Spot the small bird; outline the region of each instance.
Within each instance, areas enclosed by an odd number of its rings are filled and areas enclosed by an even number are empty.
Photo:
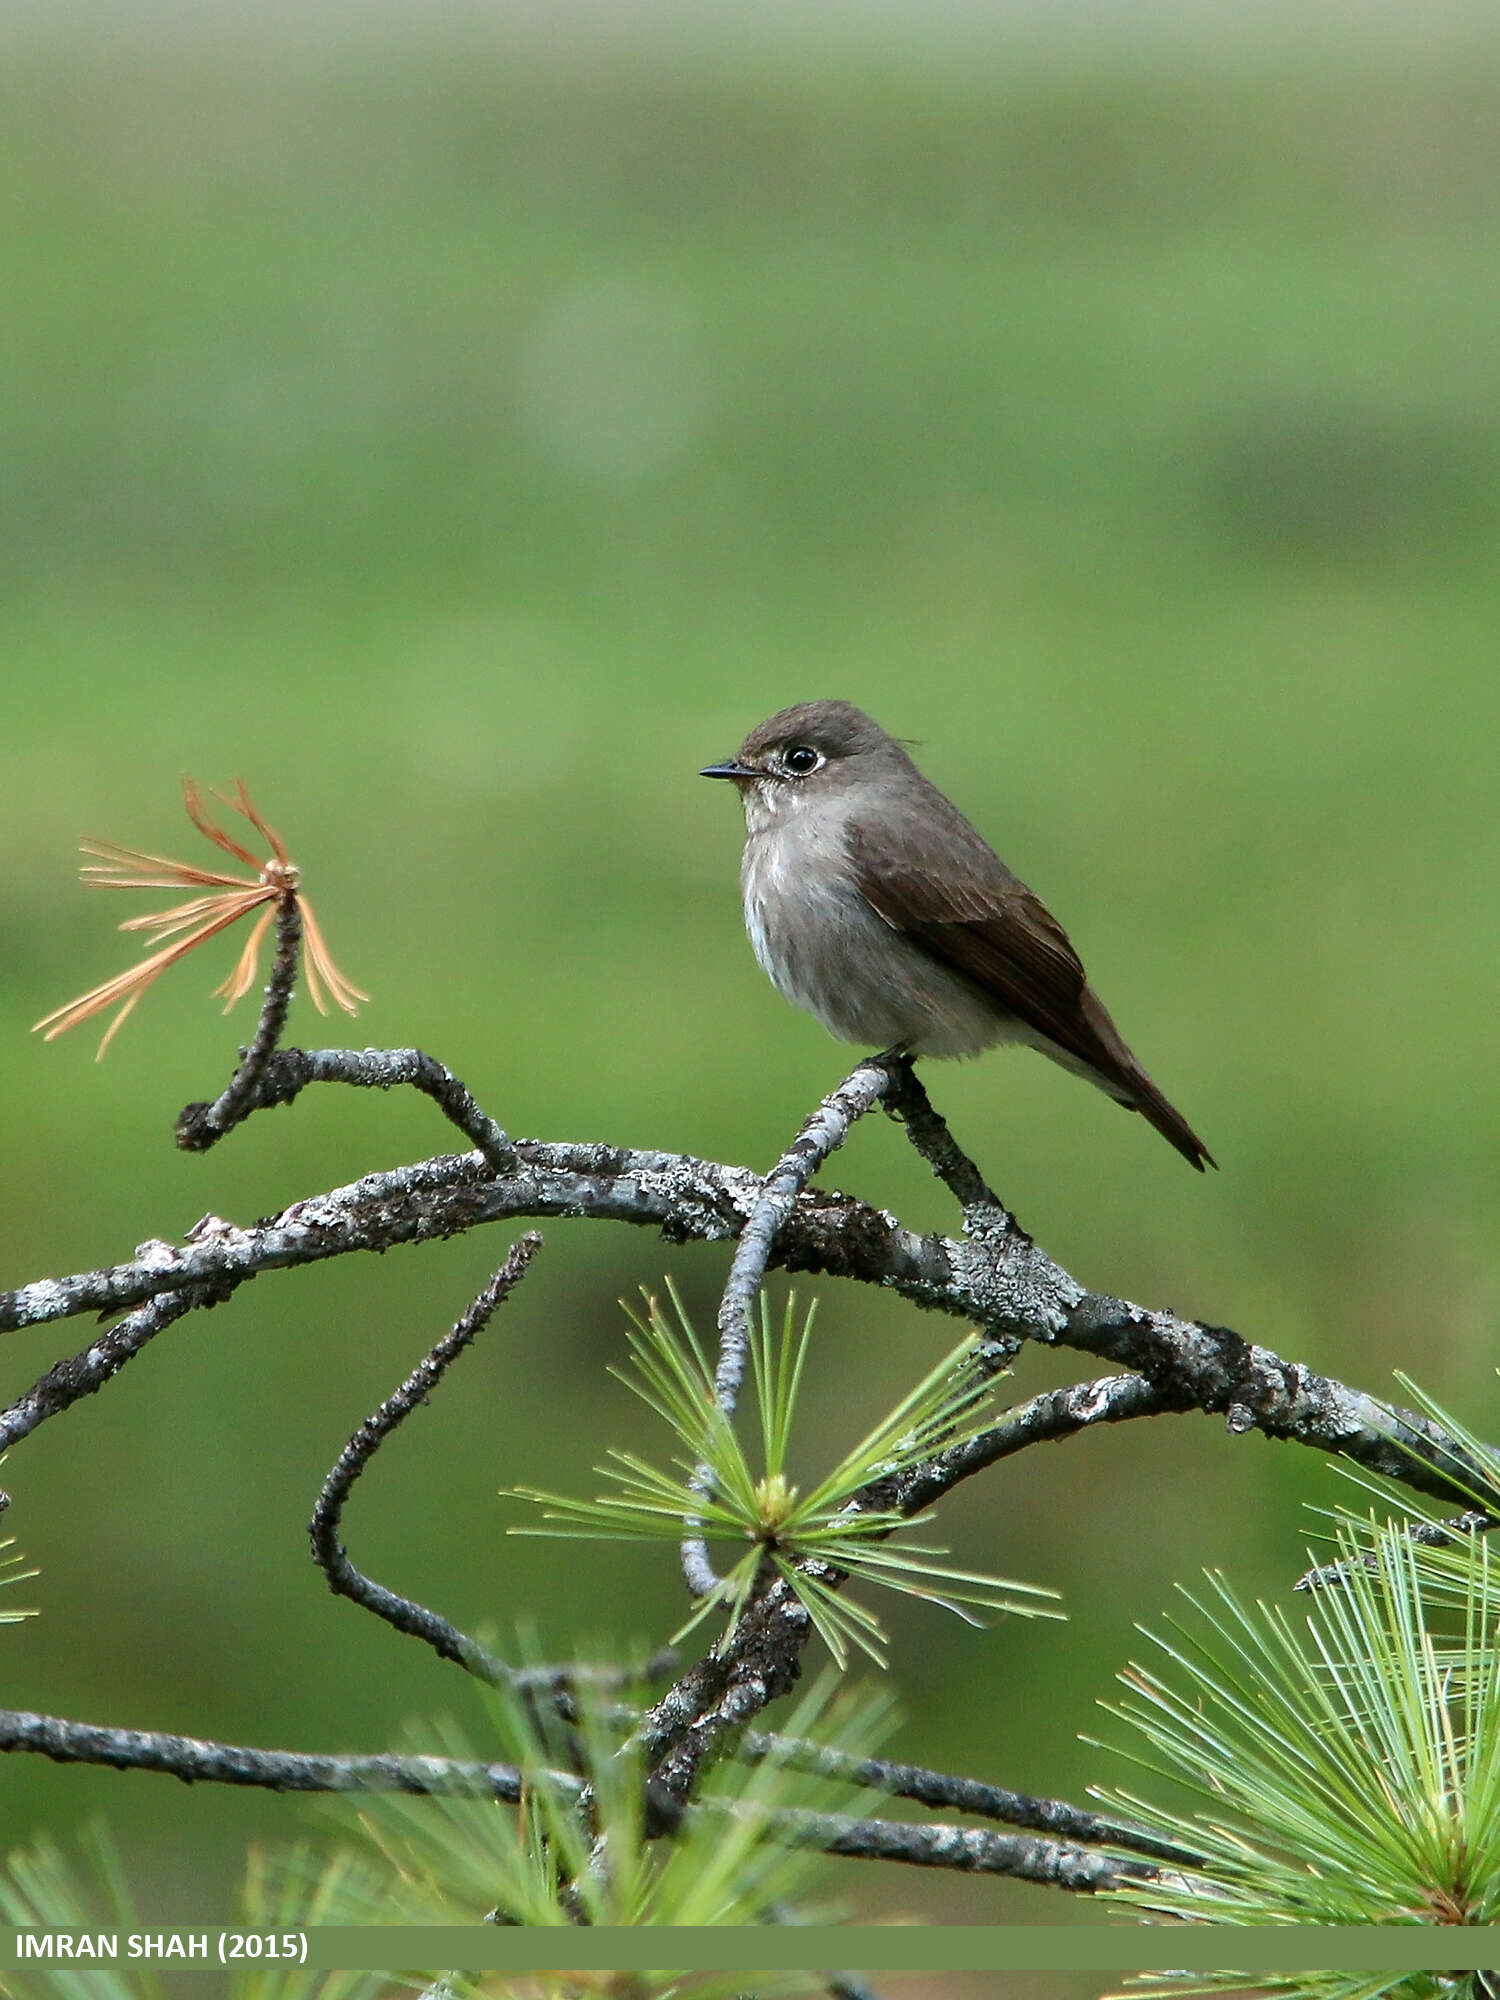
[[[1137,1063],[1093,989],[1064,930],[1042,903],[1002,862],[951,802],[921,774],[903,747],[864,712],[843,701],[819,700],[785,708],[752,730],[735,757],[700,773],[737,784],[748,828],[741,873],[746,928],[760,966],[783,995],[813,1014],[835,1037],[911,1057],[967,1057],[1001,1042],[1026,1043],[1142,1115],[1197,1171],[1215,1163],[1192,1129]]]

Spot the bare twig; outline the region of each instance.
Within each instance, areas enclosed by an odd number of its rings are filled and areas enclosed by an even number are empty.
[[[419,1403],[426,1400],[456,1356],[471,1342],[522,1277],[543,1240],[533,1232],[514,1245],[501,1268],[450,1330],[403,1383],[353,1435],[324,1483],[309,1529],[314,1557],[334,1593],[345,1595],[408,1635],[422,1639],[439,1654],[494,1685],[512,1681],[512,1670],[440,1615],[369,1580],[351,1563],[339,1539],[343,1506],[356,1479],[385,1440]]]
[[[1445,1523],[1415,1522],[1407,1525],[1406,1538],[1418,1546],[1444,1548],[1453,1546],[1460,1537],[1488,1534],[1500,1525],[1500,1520],[1482,1511],[1469,1511]],[[1298,1591],[1345,1587],[1349,1580],[1352,1565],[1347,1561],[1341,1561],[1334,1564],[1316,1567],[1303,1574],[1292,1587]],[[1371,1549],[1358,1559],[1358,1566],[1371,1574],[1379,1572],[1380,1556]]]
[[[768,1703],[791,1690],[800,1672],[799,1657],[812,1629],[807,1612],[786,1580],[779,1576],[746,1608],[721,1651],[710,1653],[673,1685],[641,1720],[639,1735],[661,1797],[682,1806],[690,1799],[704,1765],[727,1750]]]
[[[798,1197],[824,1161],[843,1144],[857,1119],[867,1114],[893,1086],[895,1062],[877,1058],[858,1066],[804,1124],[796,1140],[764,1181],[740,1233],[718,1311],[719,1350],[715,1379],[715,1402],[724,1416],[732,1418],[742,1383],[751,1334],[751,1317],[775,1240]],[[696,1597],[710,1595],[719,1585],[702,1535],[689,1533],[680,1547],[685,1582]],[[693,1472],[692,1489],[706,1498],[711,1490],[711,1472],[701,1465]]]
[[[1125,1374],[1108,1376],[1042,1393],[1008,1410],[997,1422],[963,1443],[938,1453],[925,1464],[868,1496],[871,1502],[910,1515],[922,1511],[963,1480],[1032,1445],[1069,1438],[1093,1426],[1170,1413],[1175,1407],[1141,1375]]]
[[[1011,1227],[1014,1223],[974,1162],[960,1149],[943,1119],[936,1113],[911,1061],[904,1057],[885,1059],[890,1066],[891,1084],[885,1100],[888,1113],[905,1128],[912,1145],[956,1200],[964,1216],[966,1228],[994,1214],[1004,1216]]]
[[[1050,1263],[989,1186],[979,1168],[959,1146],[941,1116],[936,1112],[910,1060],[902,1060],[895,1071],[886,1109],[903,1126],[913,1146],[961,1207],[964,1241],[993,1262],[1004,1261],[1030,1280],[1046,1279],[1042,1268]],[[998,1316],[982,1327],[979,1364],[984,1374],[997,1374],[1009,1367],[1027,1336],[1001,1301]]]
[[[255,1111],[290,1103],[311,1083],[334,1083],[383,1091],[399,1086],[411,1086],[431,1098],[455,1127],[479,1149],[483,1168],[494,1174],[510,1173],[516,1166],[516,1151],[500,1126],[482,1111],[464,1084],[443,1065],[415,1048],[388,1050],[305,1050],[293,1048],[267,1054],[239,1100],[232,1119],[219,1120],[223,1097],[214,1105],[190,1105],[178,1116],[177,1143],[187,1150],[203,1150]],[[248,1055],[230,1090],[236,1089],[250,1062]]]
[[[777,1763],[891,1797],[905,1798],[931,1808],[955,1810],[1084,1845],[1121,1847],[1150,1860],[1195,1866],[1200,1857],[1149,1833],[1060,1800],[1024,1794],[962,1776],[877,1758],[864,1758],[822,1744],[748,1730],[735,1749],[736,1757],[755,1763],[773,1757]]]
[[[996,1833],[986,1829],[945,1824],[929,1825],[789,1810],[772,1816],[770,1823],[783,1837],[826,1853],[865,1860],[888,1860],[912,1866],[1005,1876],[1082,1893],[1114,1889],[1129,1881],[1156,1881],[1163,1872],[1156,1864],[1094,1853],[1087,1849],[1033,1835]]]
[[[295,888],[286,888],[279,896],[275,912],[276,948],[256,1030],[228,1086],[213,1103],[189,1105],[178,1117],[175,1142],[184,1150],[205,1151],[249,1115],[253,1099],[284,1030],[295,983],[303,931],[302,918]]]
[[[5,1450],[80,1399],[99,1390],[158,1333],[191,1310],[220,1303],[229,1296],[233,1282],[201,1284],[162,1294],[142,1305],[101,1334],[79,1353],[54,1365],[0,1415],[0,1452]],[[0,1494],[0,1509],[9,1504],[8,1496]]]
[[[894,1069],[878,1059],[859,1065],[839,1088],[824,1100],[803,1126],[796,1140],[765,1180],[740,1233],[719,1309],[720,1350],[715,1384],[717,1404],[726,1415],[733,1415],[749,1345],[751,1312],[762,1283],[775,1239],[799,1195],[824,1161],[844,1143],[854,1122],[869,1112],[892,1086]]]
[[[485,1167],[495,1175],[515,1167],[514,1149],[499,1124],[482,1112],[469,1091],[446,1067],[418,1050],[277,1050],[290,1007],[304,933],[304,903],[300,901],[297,871],[288,864],[282,846],[252,811],[250,815],[270,838],[282,865],[275,875],[277,948],[256,1031],[227,1089],[212,1103],[192,1103],[179,1114],[175,1130],[179,1148],[204,1152],[256,1110],[290,1102],[311,1082],[338,1082],[356,1087],[388,1089],[402,1083],[431,1096],[448,1119],[479,1149]],[[328,960],[319,929],[308,908],[305,929],[310,956],[309,981],[314,999],[322,1009],[320,977],[347,1008],[362,995],[339,976]],[[234,997],[243,989],[237,979],[229,983]],[[253,961],[253,939],[244,984]]]
[[[380,1792],[477,1795],[514,1803],[522,1796],[522,1773],[514,1766],[419,1755],[340,1756],[265,1750],[156,1732],[103,1726],[22,1711],[0,1711],[0,1752],[32,1752],[60,1763],[79,1763],[168,1774],[188,1783],[205,1782],[309,1793]],[[581,1789],[580,1781],[563,1772],[546,1774],[563,1789]]]

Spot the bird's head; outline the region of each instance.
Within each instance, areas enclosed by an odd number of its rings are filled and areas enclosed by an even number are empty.
[[[705,768],[700,775],[734,781],[739,789],[750,830],[824,799],[878,773],[891,760],[907,761],[901,747],[863,711],[841,700],[821,700],[802,703],[778,712],[752,730],[733,759]]]

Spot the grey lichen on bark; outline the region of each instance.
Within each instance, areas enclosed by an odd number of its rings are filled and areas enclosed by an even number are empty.
[[[1222,1415],[1230,1433],[1301,1443],[1450,1500],[1493,1485],[1494,1465],[1475,1461],[1435,1423],[1279,1356],[1231,1330],[1091,1292],[1030,1237],[957,1144],[903,1056],[868,1058],[823,1101],[769,1175],[708,1159],[596,1142],[512,1141],[449,1070],[420,1051],[276,1049],[290,974],[269,990],[261,1028],[225,1094],[179,1120],[181,1143],[201,1151],[255,1112],[289,1104],[311,1083],[420,1090],[473,1148],[371,1172],[247,1226],[207,1216],[176,1243],[153,1239],[130,1260],[0,1293],[0,1331],[95,1314],[122,1316],[0,1413],[0,1446],[15,1442],[104,1385],[148,1342],[192,1310],[220,1304],[261,1274],[527,1219],[608,1220],[656,1229],[669,1244],[736,1242],[720,1313],[719,1404],[733,1410],[754,1303],[769,1269],[821,1274],[892,1290],[916,1307],[968,1321],[978,1333],[981,1368],[1004,1367],[1025,1341],[1078,1349],[1122,1371],[1036,1396],[850,1504],[911,1517],[958,1484],[1034,1444],[1079,1436],[1096,1426],[1191,1411]],[[867,1764],[864,1779],[889,1795],[1008,1819],[1026,1833],[805,1815],[795,1835],[831,1853],[1016,1876],[1083,1892],[1108,1887],[1176,1858],[1073,1807],[910,1767]],[[755,1717],[795,1685],[812,1624],[791,1577],[768,1571],[732,1630],[631,1722],[649,1767],[649,1819],[664,1835],[694,1803],[705,1770],[742,1750]],[[0,1711],[0,1749],[283,1789],[474,1789],[511,1797],[520,1783],[507,1766],[440,1767],[436,1760],[304,1758]],[[350,1564],[339,1540],[343,1499],[386,1437],[419,1405],[523,1272],[531,1250],[518,1245],[506,1268],[354,1437],[327,1480],[314,1523],[314,1548],[333,1587],[480,1678],[517,1685],[522,1678],[437,1614],[374,1583]],[[958,1206],[960,1235],[916,1234],[889,1212],[812,1183],[859,1118],[884,1105]],[[689,1581],[705,1594],[716,1584],[689,1520]],[[1097,1853],[1078,1843],[1096,1837],[1134,1848],[1135,1860]],[[563,1675],[547,1698],[572,1699]]]

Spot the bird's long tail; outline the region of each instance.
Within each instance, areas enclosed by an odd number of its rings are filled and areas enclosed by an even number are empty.
[[[1217,1163],[1183,1116],[1137,1065],[1132,1078],[1133,1088],[1130,1098],[1117,1099],[1138,1112],[1200,1173],[1207,1166],[1217,1167]]]
[[[1198,1171],[1217,1164],[1195,1132],[1150,1078],[1127,1047],[1106,1010],[1090,988],[1085,988],[1082,1013],[1098,1044],[1092,1065],[1094,1075],[1103,1088],[1126,1108],[1137,1111]]]

